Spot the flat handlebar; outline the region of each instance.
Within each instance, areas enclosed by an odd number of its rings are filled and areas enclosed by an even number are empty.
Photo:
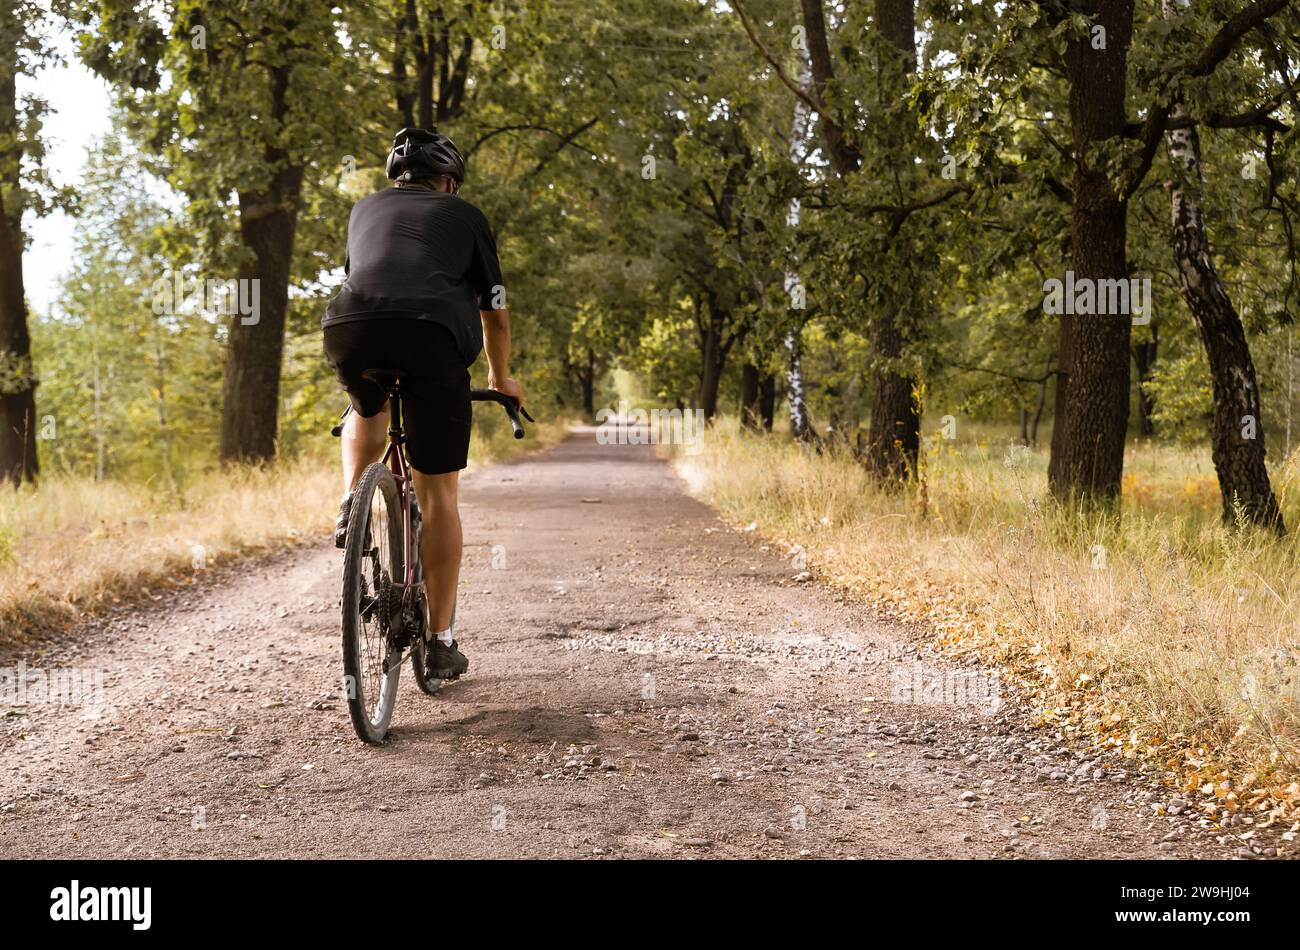
[[[471,389],[470,396],[472,401],[496,402],[504,408],[509,419],[515,439],[522,439],[525,433],[520,416],[535,424],[533,417],[512,397],[491,389]],[[331,428],[331,436],[341,437],[346,417],[353,411],[350,404],[344,411],[338,422]]]

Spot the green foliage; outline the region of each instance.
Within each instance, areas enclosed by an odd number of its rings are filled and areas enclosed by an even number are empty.
[[[804,54],[791,42],[802,8],[784,0],[745,2],[760,51],[731,7],[680,0],[547,0],[527,6],[418,0],[414,7],[426,41],[449,69],[466,49],[464,100],[438,98],[436,121],[463,146],[470,168],[463,195],[484,209],[497,232],[514,324],[514,369],[542,414],[578,410],[588,387],[597,406],[617,399],[613,379],[632,372],[646,398],[682,405],[698,400],[709,346],[727,347],[719,382],[723,407],[736,405],[742,362],[783,378],[785,335],[802,327],[808,403],[817,430],[854,443],[869,419],[872,375],[885,368],[906,370],[925,385],[926,411],[1017,432],[1021,411],[1052,413],[1059,325],[1042,311],[1043,280],[1061,276],[1070,263],[1071,107],[1062,59],[1069,36],[1091,26],[1083,15],[1054,19],[1050,5],[918,1],[916,73],[882,73],[883,43],[870,4],[826,5],[835,80],[820,93],[857,153],[851,174],[835,174],[818,119],[803,150],[791,145]],[[284,166],[304,168],[279,404],[281,453],[317,448],[343,401],[320,355],[319,313],[339,284],[348,210],[357,198],[387,184],[381,170],[390,132],[404,120],[398,98],[417,84],[405,2],[165,2],[145,16],[131,0],[61,0],[56,9],[81,24],[80,56],[118,89],[121,135],[95,156],[106,170],[87,185],[78,260],[57,316],[35,327],[41,407],[59,420],[57,441],[45,447],[59,465],[80,470],[103,470],[183,477],[214,445],[225,328],[201,313],[157,320],[143,291],[163,274],[235,273],[242,260],[237,194],[258,191]],[[1206,181],[1200,189],[1217,263],[1252,337],[1271,441],[1289,429],[1296,396],[1294,218],[1299,206],[1294,101],[1284,96],[1274,114],[1287,128],[1201,128]],[[1167,183],[1176,174],[1160,149],[1145,183],[1131,198],[1128,254],[1135,276],[1153,281],[1153,321],[1133,338],[1159,342],[1151,381],[1158,437],[1197,443],[1208,431],[1209,389],[1201,341],[1180,297],[1170,244]],[[1140,9],[1132,40],[1129,115],[1135,123],[1215,34],[1226,12],[1196,5],[1176,22]],[[1196,117],[1240,114],[1280,94],[1275,53],[1294,56],[1295,13],[1205,77],[1180,82],[1177,90]],[[883,318],[901,327],[904,352],[887,361],[869,341]],[[1137,147],[1131,135],[1094,157],[1117,175]],[[807,291],[807,310],[794,308],[784,286],[789,275]],[[276,79],[289,90],[284,111],[271,115]],[[108,396],[93,410],[95,378]]]
[[[91,151],[81,195],[83,215],[75,256],[56,314],[34,324],[34,348],[42,361],[42,380],[37,392],[37,416],[47,422],[41,443],[49,463],[56,469],[111,475],[161,478],[165,484],[176,484],[208,460],[216,430],[221,381],[221,351],[215,317],[185,307],[176,312],[154,313],[155,283],[185,269],[185,254],[170,256],[183,241],[160,194],[159,183],[146,174],[124,140],[112,137]]]

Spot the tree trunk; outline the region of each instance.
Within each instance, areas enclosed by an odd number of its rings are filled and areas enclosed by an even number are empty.
[[[696,408],[705,420],[712,420],[717,414],[718,393],[725,361],[725,356],[718,322],[710,310],[710,322],[704,331],[701,368],[695,402]]]
[[[795,441],[805,443],[810,440],[811,433],[805,400],[804,382],[802,368],[802,345],[801,332],[793,329],[784,340],[787,356],[786,387],[787,406],[790,418],[791,434]]]
[[[873,316],[870,330],[877,366],[873,375],[871,414],[863,460],[866,467],[878,480],[887,481],[910,479],[916,474],[920,437],[920,411],[916,396],[917,380],[899,369],[906,342],[895,311],[888,309]],[[881,89],[890,95],[899,94],[911,81],[916,65],[914,0],[876,0],[875,9],[876,22],[883,38],[898,51],[898,55],[882,56],[879,64]],[[884,130],[888,150],[910,164],[912,152],[904,146],[915,134],[909,127]],[[895,235],[891,251],[906,253],[902,240]]]
[[[433,37],[425,33],[418,41],[415,52],[416,66],[416,96],[419,127],[430,130],[434,128],[434,57]]]
[[[783,343],[786,355],[785,394],[792,438],[799,443],[810,442],[811,432],[806,403],[802,359],[802,313],[791,316],[794,325],[787,333]],[[811,112],[805,100],[795,99],[788,155],[792,163],[801,164],[806,159],[811,129]],[[811,36],[810,47],[817,47],[820,52],[809,54],[820,56],[823,48],[827,49],[824,20],[820,0],[803,0],[803,15],[806,28]],[[784,273],[783,288],[788,301],[800,283],[799,273],[792,269]],[[798,197],[790,198],[787,209],[787,224],[797,229],[800,221],[800,206]],[[801,86],[806,87],[815,81],[811,65],[804,62],[799,81]],[[828,51],[822,81],[823,86],[830,69]],[[770,415],[774,415],[775,392],[773,395],[773,407]],[[769,432],[773,424],[768,421]]]
[[[760,386],[759,371],[753,363],[746,361],[742,368],[741,391],[741,423],[744,428],[756,430],[759,426],[759,390]]]
[[[1095,0],[1080,6],[1104,32],[1104,49],[1094,48],[1096,33],[1070,39],[1065,60],[1070,83],[1070,110],[1076,168],[1073,178],[1072,259],[1075,280],[1129,280],[1126,252],[1127,207],[1104,169],[1087,164],[1097,145],[1120,138],[1125,126],[1126,61],[1132,32],[1133,0]],[[1058,413],[1049,470],[1050,489],[1058,498],[1109,503],[1119,500],[1129,408],[1131,314],[1094,314],[1062,318],[1060,344],[1062,381],[1058,382]]]
[[[1287,354],[1286,358],[1287,374],[1287,393],[1285,419],[1285,435],[1284,460],[1289,460],[1292,449],[1292,432],[1294,392],[1294,362],[1292,350],[1292,344],[1294,333],[1294,328],[1287,328]]]
[[[474,50],[474,39],[471,33],[463,35],[454,59],[452,53],[451,27],[441,6],[435,6],[427,13],[423,27],[416,0],[406,0],[402,17],[397,30],[393,74],[399,89],[397,104],[406,126],[414,126],[417,118],[420,128],[432,129],[463,114],[469,72]],[[414,80],[407,86],[406,54],[409,50],[414,60]],[[473,14],[473,3],[465,6],[466,13]]]
[[[415,15],[414,0],[407,0],[403,14],[397,18],[392,71],[395,92],[396,106],[403,128],[415,127],[414,111],[415,94],[408,80],[406,65],[406,58],[409,42],[408,33]]]
[[[16,92],[17,47],[0,49],[0,231],[0,479],[16,484],[34,480],[37,474],[35,391],[37,380],[32,362],[23,277],[22,203],[19,180],[21,155],[18,140],[20,131]],[[17,30],[7,29],[12,36]]]
[[[585,366],[582,372],[582,408],[589,418],[595,415],[594,397],[595,358],[593,350],[589,348],[586,354]]]
[[[1050,378],[1050,358],[1048,368],[1040,384],[1039,398],[1031,424],[1029,434],[1029,445],[1036,448],[1038,444],[1038,430],[1047,400],[1047,389]]]
[[[1212,455],[1222,494],[1224,520],[1233,523],[1238,509],[1245,519],[1283,533],[1284,523],[1267,471],[1264,432],[1256,374],[1243,324],[1212,261],[1199,195],[1202,175],[1199,137],[1195,126],[1166,132],[1166,143],[1172,166],[1181,177],[1171,184],[1174,256],[1179,272],[1181,292],[1197,324],[1209,362],[1214,400]],[[1187,3],[1165,0],[1163,12],[1168,18]],[[1170,111],[1174,119],[1187,119],[1188,113],[1181,100]]]
[[[1055,478],[1054,472],[1057,464],[1064,456],[1065,421],[1068,415],[1069,395],[1069,381],[1068,368],[1072,360],[1073,318],[1070,314],[1063,314],[1060,319],[1058,343],[1058,370],[1055,378],[1056,382],[1053,400],[1053,426],[1049,457],[1049,487]]]
[[[826,101],[826,87],[834,78],[832,56],[830,52],[822,0],[801,0],[802,12],[808,50],[808,62],[812,87],[822,102]],[[843,177],[857,169],[859,156],[855,147],[850,141],[838,116],[820,115],[819,124],[829,154],[838,174]],[[795,109],[803,109],[806,118],[806,108],[800,99]],[[878,19],[882,11],[878,5],[876,13]],[[801,79],[801,85],[808,86],[807,79]],[[910,4],[911,0],[901,0]]]
[[[760,380],[758,405],[760,422],[763,430],[769,433],[773,430],[774,421],[776,394],[776,384],[774,374],[769,373],[764,375]]]
[[[243,461],[260,462],[272,459],[275,453],[279,405],[279,395],[290,270],[303,170],[299,167],[285,166],[275,173],[266,192],[239,194],[241,238],[255,259],[240,268],[240,280],[259,281],[260,308],[255,321],[239,313],[232,314],[223,386],[223,409],[220,457],[223,462]]]
[[[164,336],[157,324],[153,326],[156,391],[156,408],[158,424],[158,447],[160,451],[164,477],[167,486],[176,487],[173,465],[172,435],[168,412],[168,393],[167,358]]]
[[[915,379],[890,368],[902,353],[902,336],[893,320],[881,319],[874,324],[872,337],[878,360],[887,361],[874,373],[871,415],[867,440],[862,452],[864,465],[880,481],[908,480],[915,475],[919,448],[920,414],[915,392]]]
[[[97,348],[92,351],[92,379],[93,385],[92,396],[93,400],[92,407],[94,423],[94,433],[96,449],[96,459],[95,478],[96,482],[102,482],[105,476],[106,446],[106,436],[103,409],[103,384],[101,376],[99,353]]]
[[[906,54],[906,60],[898,57],[896,63],[880,68],[890,70],[896,73],[909,74],[915,71],[915,0],[875,0],[875,16],[882,37],[901,52]]]
[[[1134,348],[1134,361],[1137,369],[1138,383],[1138,402],[1140,435],[1147,437],[1155,436],[1155,429],[1153,415],[1155,407],[1154,400],[1145,387],[1152,377],[1158,352],[1158,339],[1154,323],[1151,327],[1151,339],[1137,344]]]

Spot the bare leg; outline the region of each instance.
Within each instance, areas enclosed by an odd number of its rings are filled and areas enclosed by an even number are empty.
[[[429,631],[437,633],[450,627],[456,598],[462,553],[462,528],[458,508],[458,472],[430,476],[413,471],[414,484],[422,515],[420,550],[429,607]]]
[[[347,416],[341,441],[343,482],[344,495],[354,490],[365,468],[380,459],[386,443],[389,414],[387,407],[367,420],[354,411]]]

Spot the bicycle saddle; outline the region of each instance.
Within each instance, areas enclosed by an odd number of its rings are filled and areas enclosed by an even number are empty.
[[[374,383],[390,394],[395,390],[405,384],[407,378],[405,374],[398,370],[390,369],[372,369],[361,372],[362,378]]]

